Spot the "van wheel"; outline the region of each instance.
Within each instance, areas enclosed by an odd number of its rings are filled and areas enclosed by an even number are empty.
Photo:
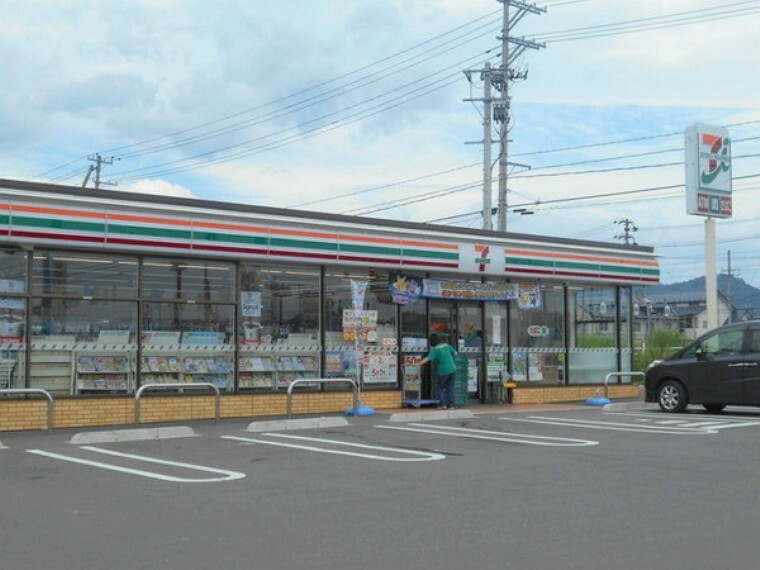
[[[704,409],[708,412],[711,413],[718,413],[722,411],[726,406],[725,404],[703,404]]]
[[[661,385],[658,392],[658,402],[662,411],[669,413],[680,413],[685,409],[688,403],[688,397],[684,388],[680,382],[673,380],[668,380]]]

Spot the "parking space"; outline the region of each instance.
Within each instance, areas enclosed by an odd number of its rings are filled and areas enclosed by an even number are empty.
[[[760,432],[760,413],[667,415],[644,409],[616,412],[579,408],[553,411],[478,414],[471,417],[411,416],[408,422],[392,421],[384,414],[296,429],[251,429],[245,421],[200,422],[182,430],[169,426],[138,431],[22,433],[1,435],[0,469],[7,508],[0,545],[15,567],[86,568],[89,556],[109,556],[113,568],[157,567],[172,569],[256,566],[266,568],[408,567],[440,568],[498,565],[506,552],[523,567],[550,567],[559,560],[572,560],[585,569],[610,567],[587,547],[589,538],[617,549],[614,568],[685,562],[664,539],[677,529],[677,539],[697,561],[712,560],[707,538],[738,546],[760,504],[754,492],[760,459],[746,455]],[[43,537],[36,549],[21,548],[30,533]],[[733,492],[715,494],[717,481]],[[760,556],[760,548],[749,542],[748,553]],[[688,519],[688,533],[681,532],[683,519]]]

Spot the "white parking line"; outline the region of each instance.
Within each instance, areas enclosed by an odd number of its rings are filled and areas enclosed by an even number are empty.
[[[192,470],[219,474],[223,477],[199,479],[191,479],[171,476],[153,472],[119,466],[111,464],[93,461],[60,454],[37,449],[28,449],[27,452],[38,455],[69,462],[120,472],[171,482],[188,483],[205,483],[226,481],[240,479],[245,477],[244,473],[179,462],[170,461],[119,452],[88,446],[79,447],[88,451],[120,457],[127,458],[132,460],[176,467]]]
[[[455,437],[487,440],[541,446],[570,447],[598,445],[597,441],[579,439],[555,437],[509,433],[498,431],[494,431],[427,424],[419,424],[411,423],[407,426],[417,426],[416,428],[384,425],[377,425],[378,428],[423,433],[429,433],[437,435],[446,435]]]
[[[502,417],[498,419],[506,421],[542,424],[556,426],[616,431],[644,433],[672,434],[685,435],[703,435],[717,432],[704,429],[696,429],[676,427],[662,427],[651,425],[643,425],[637,426],[621,423],[566,419],[547,417],[511,418]]]
[[[384,461],[399,462],[409,462],[432,461],[445,459],[445,455],[431,452],[414,451],[410,450],[388,447],[373,446],[327,439],[276,433],[263,433],[265,436],[315,442],[338,446],[345,446],[360,449],[378,450],[415,456],[411,458],[404,458],[336,450],[313,446],[285,443],[245,437],[229,436],[221,436],[222,439],[234,440],[249,443],[254,443],[332,454]]]
[[[582,420],[563,418],[531,416],[527,418],[511,418],[503,417],[498,419],[505,421],[536,423],[548,425],[617,431],[644,433],[673,434],[678,435],[700,435],[717,434],[719,430],[740,427],[747,427],[753,425],[760,425],[760,422],[733,423],[691,422],[680,420],[672,420],[658,421],[654,424],[642,425],[633,425],[624,423],[590,420]]]
[[[712,416],[710,421],[699,420],[695,421],[689,418],[704,418],[704,415],[697,415],[685,414],[681,419],[665,420],[662,419],[662,414],[653,414],[630,412],[625,413],[615,412],[605,412],[605,415],[617,415],[625,417],[632,417],[639,422],[650,422],[660,425],[669,424],[678,425],[682,427],[692,427],[709,426],[716,430],[720,430],[740,428],[756,426],[760,426],[760,421],[745,420],[740,416],[734,416],[722,414],[718,417]]]

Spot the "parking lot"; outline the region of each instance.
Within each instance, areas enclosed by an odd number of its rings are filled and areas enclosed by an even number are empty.
[[[760,461],[755,442],[760,433],[760,411],[734,408],[715,416],[696,409],[681,415],[663,414],[643,405],[618,410],[581,407],[471,414],[468,410],[399,415],[311,418],[299,423],[227,421],[129,429],[0,434],[0,471],[3,505],[0,545],[7,568],[217,569],[224,568],[576,568],[713,568],[719,565],[755,567],[760,548],[753,536],[760,505],[757,477]]]

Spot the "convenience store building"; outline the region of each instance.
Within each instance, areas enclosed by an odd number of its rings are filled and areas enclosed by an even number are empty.
[[[468,396],[475,402],[499,401],[503,379],[514,380],[513,402],[578,401],[594,395],[608,373],[632,370],[632,286],[658,283],[660,270],[652,248],[335,215],[198,200],[159,197],[0,179],[0,389],[44,389],[55,397],[55,427],[131,424],[137,390],[148,383],[213,383],[222,393],[222,417],[284,415],[287,387],[294,379],[347,377],[361,379],[363,404],[381,409],[400,407],[405,400],[431,397],[428,377],[416,364],[425,353],[430,332],[439,332],[468,359]],[[213,416],[213,398],[186,394],[153,396],[144,404],[143,421],[176,421]],[[44,428],[44,402],[17,395],[0,397],[0,430]],[[351,405],[351,392],[331,385],[305,384],[294,400],[297,414],[340,411]],[[630,378],[620,376],[611,387],[612,395],[635,394]]]

